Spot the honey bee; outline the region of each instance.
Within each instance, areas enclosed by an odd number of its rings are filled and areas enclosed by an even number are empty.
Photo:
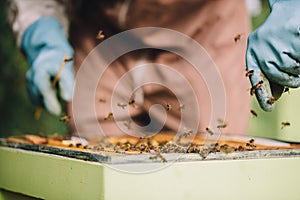
[[[269,104],[274,104],[276,100],[274,97],[272,97],[268,99],[267,102]]]
[[[207,127],[206,130],[206,132],[210,134],[210,135],[214,135],[214,133],[211,129]]]
[[[120,107],[123,109],[126,109],[124,108],[128,105],[125,103],[121,102],[116,105]]]
[[[113,118],[113,113],[109,112],[111,113],[107,113],[109,114],[103,119],[106,120],[112,120]]]
[[[250,111],[253,116],[256,117],[259,115],[253,110],[252,110]]]
[[[106,99],[102,98],[100,98],[99,101],[101,103],[106,103],[107,102]]]
[[[102,30],[100,30],[97,35],[96,38],[97,39],[101,40],[104,39],[105,35],[104,35]]]
[[[237,34],[234,38],[234,42],[236,43],[241,39],[242,35],[243,34]]]
[[[255,90],[261,87],[263,83],[263,80],[260,81],[253,86],[250,90],[250,94],[252,97],[255,92]]]
[[[218,119],[219,125],[218,123],[217,128],[226,128],[227,126],[227,125],[224,120],[220,119]]]
[[[282,129],[286,127],[291,125],[290,122],[281,122],[281,126],[282,124],[281,129]]]
[[[242,146],[237,146],[239,147],[235,150],[238,151],[244,151],[246,149]]]
[[[172,105],[168,103],[167,103],[165,108],[167,112],[168,111],[171,111],[172,109]]]
[[[123,121],[123,125],[127,127],[127,129],[131,129],[131,125],[132,121],[128,120],[124,120],[126,121]]]
[[[142,136],[140,136],[139,139],[145,139],[147,137],[144,135]]]
[[[130,105],[134,105],[135,104],[135,100],[134,99],[130,99],[132,100],[129,100],[128,104]]]
[[[160,152],[153,152],[157,155],[149,157],[150,160],[157,160],[158,158],[161,159],[162,162],[167,162],[166,158],[162,155],[161,154]]]
[[[69,62],[73,61],[73,58],[67,58],[63,60],[65,61],[63,62]]]
[[[37,106],[35,111],[34,114],[34,118],[35,120],[39,120],[42,112],[42,107],[38,106]]]
[[[250,144],[254,143],[255,140],[253,138],[249,140],[249,143],[252,143]]]
[[[186,130],[185,130],[183,134],[184,137],[187,137],[193,134],[193,131],[190,129]]]
[[[180,104],[178,109],[184,109],[185,105],[184,107],[184,104]]]
[[[72,118],[70,116],[66,115],[65,115],[61,117],[60,120],[62,122],[66,123]]]
[[[246,71],[246,72],[245,76],[248,77],[250,77],[254,72],[254,70],[250,70]]]
[[[286,93],[284,92],[288,92],[290,95],[290,91],[289,88],[285,87],[283,92]]]
[[[222,145],[220,147],[220,151],[226,153],[227,154],[232,153],[235,149],[227,144]]]

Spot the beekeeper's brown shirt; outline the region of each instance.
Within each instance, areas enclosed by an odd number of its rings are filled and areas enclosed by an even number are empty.
[[[245,2],[241,0],[151,0],[141,1],[137,0],[107,1],[94,0],[84,1],[61,1],[47,0],[43,1],[27,0],[15,0],[11,7],[11,23],[19,42],[26,27],[42,16],[54,16],[65,26],[66,36],[68,31],[68,23],[70,23],[69,38],[75,50],[75,67],[77,71],[86,57],[101,41],[95,38],[100,29],[107,38],[126,30],[142,27],[161,27],[178,31],[191,37],[203,46],[218,68],[225,86],[226,100],[226,115],[225,119],[227,126],[222,132],[228,134],[245,134],[247,129],[250,107],[249,84],[245,74],[245,56],[246,41],[249,31],[249,21]],[[110,101],[115,85],[121,76],[141,62],[145,63],[154,62],[169,66],[176,70],[188,79],[197,95],[200,112],[199,131],[204,131],[210,124],[211,112],[211,102],[209,92],[205,83],[205,79],[195,72],[190,63],[178,56],[167,52],[148,50],[125,54],[111,64],[99,82],[94,102],[97,116],[97,120],[92,119],[93,114],[86,110],[84,104],[89,103],[85,101],[84,91],[88,91],[90,87],[86,83],[86,89],[81,93],[82,99],[82,105],[75,108],[82,108],[75,126],[72,122],[75,134],[79,132],[80,135],[89,138],[95,137],[94,131],[99,122],[106,135],[119,135],[123,134],[115,124],[113,120],[107,120],[108,113],[112,112]],[[169,90],[163,87],[147,85],[139,92],[143,97],[137,108],[131,108],[131,114],[137,119],[145,119],[144,113],[154,104],[171,105],[173,110],[167,113],[168,117],[165,125],[169,129],[173,130],[177,128],[180,120],[179,104]],[[156,48],[168,45],[163,39],[169,35],[153,35],[146,38],[144,42]],[[145,74],[149,76],[156,76],[160,73],[172,81],[180,87],[180,80],[178,83],[162,71]],[[89,65],[98,65],[89,60]],[[87,79],[92,72],[86,72]],[[26,11],[29,5],[31,9]],[[101,54],[97,59],[101,60]]]

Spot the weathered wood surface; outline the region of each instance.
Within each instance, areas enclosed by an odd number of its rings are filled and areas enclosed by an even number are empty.
[[[97,153],[86,150],[77,150],[43,145],[27,144],[15,142],[8,142],[5,138],[0,138],[0,146],[2,146],[26,150],[57,155],[72,158],[89,161],[112,164],[138,163],[142,163],[161,162],[160,159],[153,160],[149,158],[154,156],[151,154],[135,154],[135,155],[123,153],[112,153],[108,152],[102,153]],[[178,162],[195,161],[218,160],[231,160],[254,159],[281,158],[294,157],[300,157],[300,149],[289,149],[267,150],[262,150],[242,151],[230,153],[226,154],[227,153],[220,152],[210,153],[204,160],[199,154],[193,153],[176,153],[162,154],[168,162]]]

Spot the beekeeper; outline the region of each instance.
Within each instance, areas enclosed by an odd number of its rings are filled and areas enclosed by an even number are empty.
[[[226,126],[222,133],[245,134],[247,129],[250,107],[249,82],[245,76],[245,62],[246,42],[249,31],[249,18],[246,7],[246,1],[236,0],[217,0],[213,1],[203,0],[194,1],[178,0],[167,1],[163,0],[140,1],[128,0],[105,1],[93,0],[88,1],[46,0],[42,1],[34,0],[10,0],[9,21],[17,39],[17,43],[26,56],[30,67],[26,75],[28,92],[33,103],[44,107],[51,113],[57,115],[61,114],[62,110],[58,97],[68,102],[72,100],[74,81],[74,75],[90,52],[100,43],[96,36],[100,29],[107,38],[123,31],[139,27],[162,27],[178,31],[191,37],[203,46],[216,65],[220,73],[224,84],[226,96]],[[99,123],[104,131],[111,135],[120,135],[124,133],[115,125],[114,120],[107,120],[111,111],[110,99],[115,84],[125,72],[137,65],[143,59],[149,62],[159,63],[170,66],[189,78],[191,85],[195,89],[199,104],[200,116],[199,130],[204,130],[208,125],[210,111],[208,107],[210,102],[209,95],[204,82],[198,75],[194,75],[189,63],[182,58],[166,52],[156,52],[147,51],[140,53],[129,53],[122,56],[111,64],[107,70],[103,80],[104,84],[98,87],[96,97],[95,110],[98,120],[91,121],[91,113],[83,109],[78,121],[70,123],[74,133],[87,138],[93,138],[93,126]],[[298,87],[299,81],[293,74],[299,74],[294,64],[298,64],[294,59],[297,45],[293,43],[289,48],[284,48],[293,37],[297,37],[298,29],[291,29],[285,21],[278,16],[292,15],[292,11],[287,13],[282,11],[291,3],[292,9],[296,9],[296,0],[271,2],[273,12],[268,20],[255,35],[249,38],[249,49],[247,59],[249,69],[254,69],[254,74],[251,78],[253,84],[260,80],[258,75],[262,71],[267,78],[280,85],[290,87]],[[133,113],[133,119],[149,122],[149,117],[145,113],[153,103],[166,104],[175,108],[172,94],[162,87],[150,87],[143,90],[143,101]],[[74,58],[74,62],[67,62],[59,79],[58,88],[51,87],[52,78],[58,73],[64,54]],[[180,119],[177,113],[169,112],[170,120],[166,120],[166,128],[173,130]],[[258,99],[262,102],[269,97],[269,93],[264,96],[257,90]],[[152,39],[149,45],[160,47],[161,40]],[[72,108],[71,103],[68,107],[72,115]],[[145,56],[148,52],[152,56]],[[90,90],[87,83],[86,90]]]

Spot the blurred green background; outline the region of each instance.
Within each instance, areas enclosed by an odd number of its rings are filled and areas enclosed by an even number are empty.
[[[30,101],[27,95],[25,80],[25,74],[28,68],[27,62],[17,47],[12,33],[7,23],[6,10],[5,11],[6,1],[1,0],[0,3],[0,28],[1,32],[0,37],[0,64],[1,62],[0,73],[0,137],[11,135],[18,135],[26,133],[40,133],[41,131],[46,134],[56,133],[62,134],[67,133],[67,126],[58,120],[60,118],[49,115],[46,111],[42,111],[40,120],[34,120],[34,114],[36,107],[30,103]]]
[[[59,121],[59,117],[50,116],[47,111],[43,111],[39,120],[34,119],[35,106],[31,104],[27,95],[25,80],[25,74],[28,68],[28,66],[24,57],[20,52],[16,45],[13,35],[6,21],[6,9],[5,11],[6,1],[0,1],[0,28],[1,32],[0,37],[0,59],[1,63],[0,72],[1,77],[0,82],[0,137],[12,135],[19,135],[27,133],[37,134],[41,132],[45,134],[51,134],[55,133],[62,134],[66,133],[68,130],[65,124]],[[253,18],[252,21],[253,28],[258,27],[265,19],[269,12],[267,1],[263,0],[263,12],[258,16]]]

